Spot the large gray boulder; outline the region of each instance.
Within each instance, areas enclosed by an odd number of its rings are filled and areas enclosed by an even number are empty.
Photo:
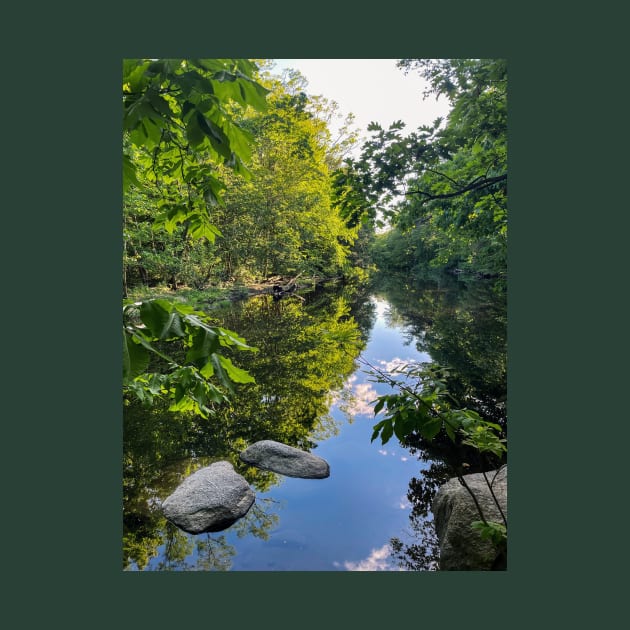
[[[263,440],[253,444],[243,451],[240,455],[241,460],[251,465],[267,470],[293,477],[308,478],[327,478],[330,474],[329,464],[323,459],[312,454],[284,444],[270,440]]]
[[[247,513],[255,499],[255,495],[244,478],[235,471],[231,463],[224,460],[203,468],[186,478],[162,504],[162,511],[167,519],[183,530],[194,534],[220,531],[227,528]]]
[[[478,531],[471,529],[471,522],[481,520],[474,502],[469,493],[457,478],[452,478],[438,490],[432,506],[435,526],[440,548],[440,570],[490,570],[505,569],[506,559],[489,540],[481,538]],[[481,507],[487,521],[503,523],[502,517],[489,490],[482,472],[463,476],[465,481],[474,493]],[[507,519],[507,465],[498,471],[485,472],[486,477],[491,481],[494,493]]]

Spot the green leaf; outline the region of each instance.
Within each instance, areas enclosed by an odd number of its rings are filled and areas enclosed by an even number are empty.
[[[181,107],[182,109],[181,118],[183,122],[188,123],[189,115],[194,112],[196,108],[194,104],[187,100],[185,100]]]
[[[150,149],[159,144],[162,136],[162,127],[156,122],[155,118],[145,118],[141,124],[146,134],[145,146]],[[160,123],[162,119],[158,119]]]
[[[123,105],[123,129],[126,130],[131,131],[137,128],[143,120],[150,116],[153,112],[150,104],[143,96],[129,95],[124,98]]]
[[[237,80],[237,76],[232,73],[222,69],[214,74],[212,78],[217,81],[223,82],[228,81],[233,82]]]
[[[189,304],[185,303],[177,302],[172,302],[171,305],[172,309],[178,312],[183,315],[195,314],[199,315],[203,315],[203,313],[196,311],[195,307]]]
[[[445,422],[444,426],[447,434],[451,441],[455,442],[455,439],[456,435],[453,429],[449,424]]]
[[[230,380],[226,373],[220,360],[220,355],[214,354],[211,357],[211,362],[214,368],[217,377],[223,386],[229,391],[233,393],[232,385]]]
[[[241,350],[246,350],[256,352],[258,351],[258,349],[247,344],[245,339],[234,332],[217,326],[217,330],[220,336],[221,345],[226,346],[235,346]]]
[[[196,116],[199,128],[208,138],[213,148],[222,156],[227,160],[231,157],[232,152],[229,140],[221,128],[208,118],[204,117],[199,111]]]
[[[373,442],[379,434],[383,426],[385,425],[386,421],[384,420],[373,426],[374,431],[371,438],[371,442]]]
[[[178,312],[172,312],[171,304],[164,300],[153,300],[143,301],[140,307],[140,316],[142,321],[154,337],[160,340],[165,340],[184,337],[185,333],[182,325],[182,321]]]
[[[241,93],[246,103],[259,111],[264,111],[267,109],[268,105],[266,97],[269,91],[259,84],[246,78],[245,78],[240,82]]]
[[[172,234],[179,224],[187,220],[192,214],[194,215],[197,213],[190,213],[189,209],[184,205],[169,204],[165,204],[161,207],[165,210],[160,215],[155,218],[153,225],[155,230],[164,229],[170,234]]]
[[[149,364],[149,354],[143,346],[138,344],[133,341],[133,335],[123,330],[123,381],[127,382],[145,371]]]
[[[374,407],[374,415],[377,415],[382,409],[385,403],[385,397],[379,397],[378,401]]]
[[[194,213],[187,216],[189,221],[188,232],[191,237],[196,239],[205,238],[210,242],[213,244],[217,236],[222,236],[222,235],[218,228],[210,223],[205,216],[200,213]]]
[[[248,161],[251,157],[251,148],[254,141],[253,135],[249,132],[233,124],[227,124],[225,132],[229,141],[231,150],[238,155],[241,160]]]
[[[212,363],[212,361],[208,361],[201,369],[200,371],[201,375],[205,378],[209,378],[213,376],[214,374],[214,367]]]
[[[427,418],[425,422],[421,425],[419,429],[420,433],[424,438],[428,440],[432,440],[439,432],[442,426],[443,422],[441,418]]]
[[[219,360],[222,366],[231,380],[238,383],[252,383],[256,380],[245,370],[233,365],[233,364],[229,358],[219,355]]]
[[[200,145],[204,142],[205,136],[202,130],[199,125],[198,116],[198,112],[197,115],[191,115],[186,126],[186,135],[191,146],[196,147]]]
[[[135,341],[151,352],[152,352],[159,356],[170,364],[175,363],[172,359],[156,349],[143,335],[138,329],[133,329],[129,331]]]
[[[470,524],[472,529],[479,532],[481,538],[489,540],[496,546],[504,544],[507,539],[507,529],[504,524],[493,522],[474,521]]]
[[[393,426],[391,420],[387,420],[385,423],[381,432],[381,441],[383,445],[387,443],[393,434]]]
[[[163,116],[168,119],[174,117],[174,112],[172,111],[168,102],[156,92],[153,90],[147,90],[147,96],[148,100],[156,111]]]
[[[142,186],[137,177],[136,170],[134,165],[131,159],[127,154],[123,154],[123,193],[127,192],[130,186],[134,185],[140,188]]]
[[[195,364],[200,367],[206,364],[209,356],[217,351],[219,347],[219,338],[217,334],[211,330],[204,328],[197,328],[192,337],[192,344],[186,355],[186,361]]]
[[[202,185],[202,189],[207,201],[211,203],[221,203],[221,193],[226,189],[226,185],[217,178],[207,172],[204,176],[204,180]]]
[[[397,438],[402,442],[409,436],[413,429],[415,424],[413,417],[409,417],[406,413],[401,413],[396,415],[394,425],[394,432]]]
[[[192,59],[191,62],[198,67],[204,70],[207,70],[211,72],[217,72],[223,69],[223,62],[218,59]]]

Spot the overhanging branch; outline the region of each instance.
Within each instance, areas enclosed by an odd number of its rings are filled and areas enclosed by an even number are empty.
[[[466,186],[454,192],[435,195],[421,190],[410,191],[404,194],[409,195],[417,194],[424,195],[429,200],[446,199],[455,197],[474,190],[480,190],[499,182],[507,180],[507,174],[502,175],[490,178],[478,178],[474,180]]]

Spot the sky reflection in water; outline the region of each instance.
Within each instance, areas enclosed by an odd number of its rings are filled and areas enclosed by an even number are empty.
[[[376,396],[387,392],[390,387],[368,381],[370,377],[359,368],[346,382],[346,394],[352,393],[351,400],[346,396],[337,397],[329,412],[339,426],[338,434],[320,442],[313,453],[329,461],[332,475],[326,479],[302,479],[279,476],[280,483],[266,492],[257,492],[256,504],[269,515],[277,514],[277,526],[271,528],[267,541],[251,535],[239,536],[239,530],[235,525],[219,534],[201,535],[215,537],[221,535],[236,552],[230,559],[231,571],[367,571],[400,570],[389,558],[388,542],[391,537],[402,537],[409,524],[409,503],[406,496],[410,479],[428,465],[413,457],[393,439],[383,447],[378,440],[371,444],[370,439],[375,421],[370,403]],[[417,352],[413,344],[406,346],[404,331],[388,319],[388,302],[374,298],[377,317],[362,357],[380,369],[411,361],[430,361],[429,355]],[[161,558],[155,558],[149,562],[148,570],[157,568]],[[194,554],[189,560],[195,562]]]

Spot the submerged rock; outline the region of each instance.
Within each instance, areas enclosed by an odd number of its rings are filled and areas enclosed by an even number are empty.
[[[305,451],[271,440],[263,440],[253,444],[240,454],[241,460],[249,464],[260,468],[292,477],[309,478],[325,478],[329,476],[330,472],[329,464],[323,459]]]
[[[440,550],[440,570],[489,570],[506,569],[506,559],[490,541],[481,538],[478,532],[471,528],[471,522],[480,520],[479,513],[469,493],[457,478],[452,478],[437,491],[432,508]],[[482,472],[463,476],[465,481],[474,493],[481,507],[487,521],[503,523],[502,517],[489,490]],[[507,466],[497,471],[485,472],[486,476],[491,483],[495,495],[507,519]]]
[[[214,532],[224,530],[246,514],[254,502],[255,496],[245,479],[235,471],[232,465],[226,461],[220,461],[203,468],[186,478],[162,504],[162,510],[165,517],[181,529],[190,533]]]

